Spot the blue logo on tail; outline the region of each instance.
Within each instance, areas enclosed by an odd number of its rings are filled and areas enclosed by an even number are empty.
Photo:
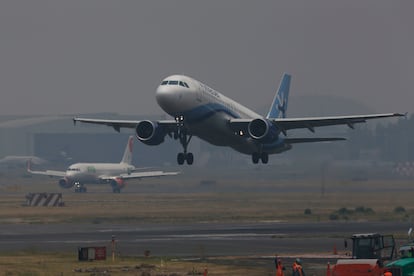
[[[285,118],[286,116],[287,109],[288,103],[288,98],[290,85],[291,77],[290,75],[285,73],[283,76],[276,95],[274,99],[271,107],[266,117],[269,118]]]

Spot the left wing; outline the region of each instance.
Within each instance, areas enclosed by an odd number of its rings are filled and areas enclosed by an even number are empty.
[[[385,113],[383,114],[355,115],[347,116],[314,117],[296,118],[272,118],[268,119],[283,132],[286,133],[287,130],[294,129],[306,128],[313,132],[315,127],[329,126],[336,125],[347,125],[351,128],[354,128],[354,124],[359,123],[365,123],[367,120],[374,119],[392,117],[402,117],[406,114],[396,113]],[[248,124],[254,119],[231,119],[229,123],[233,130],[243,130],[247,131]]]
[[[348,125],[351,129],[357,123],[365,123],[367,120],[374,119],[392,117],[402,117],[406,114],[394,113],[386,113],[384,114],[356,115],[346,116],[315,117],[301,118],[284,118],[272,119],[272,122],[282,129],[285,130],[303,128],[307,128],[313,132],[313,128],[316,127],[328,126],[337,125]]]
[[[150,171],[146,172],[135,172],[128,174],[122,174],[118,176],[104,176],[98,177],[101,179],[105,181],[117,179],[137,179],[146,178],[157,177],[168,176],[177,175],[181,172],[173,172],[155,171]]]
[[[100,119],[80,118],[77,117],[73,118],[74,125],[78,122],[93,124],[97,124],[104,125],[112,127],[118,132],[119,132],[121,128],[134,128],[138,125],[137,124],[141,122],[140,120],[112,120]],[[177,122],[174,120],[158,120],[157,123],[161,126],[167,129],[167,132],[175,130],[177,127]]]

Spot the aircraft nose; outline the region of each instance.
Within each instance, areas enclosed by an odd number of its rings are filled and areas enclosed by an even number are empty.
[[[66,177],[70,178],[73,177],[74,173],[73,171],[67,171],[66,173]]]
[[[175,102],[179,97],[177,92],[175,88],[171,86],[161,85],[157,88],[156,93],[156,100],[159,106],[163,109],[168,112],[169,108],[173,102]]]

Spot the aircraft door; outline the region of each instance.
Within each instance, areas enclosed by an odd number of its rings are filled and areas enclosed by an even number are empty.
[[[198,102],[202,102],[202,95],[203,87],[200,83],[200,85],[197,90],[196,93],[196,101]]]

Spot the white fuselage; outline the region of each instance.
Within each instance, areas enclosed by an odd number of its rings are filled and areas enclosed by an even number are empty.
[[[202,139],[214,145],[221,146],[228,146],[240,152],[248,154],[260,151],[259,147],[264,146],[247,136],[237,135],[230,127],[228,123],[230,119],[249,119],[264,118],[262,116],[200,82],[187,76],[179,75],[174,75],[166,78],[156,90],[156,99],[161,108],[167,113],[173,117],[184,116],[186,125],[193,134]],[[268,146],[266,152],[271,153],[280,152],[284,146],[283,139],[278,142]],[[178,85],[170,85],[170,80],[177,80]],[[180,83],[186,84],[189,86],[180,85]]]
[[[72,165],[66,170],[66,174],[65,178],[72,182],[79,182],[83,184],[88,183],[96,184],[97,183],[101,183],[101,177],[108,177],[112,176],[116,177],[122,174],[129,174],[136,168],[132,165],[129,165],[125,163],[77,163]]]

